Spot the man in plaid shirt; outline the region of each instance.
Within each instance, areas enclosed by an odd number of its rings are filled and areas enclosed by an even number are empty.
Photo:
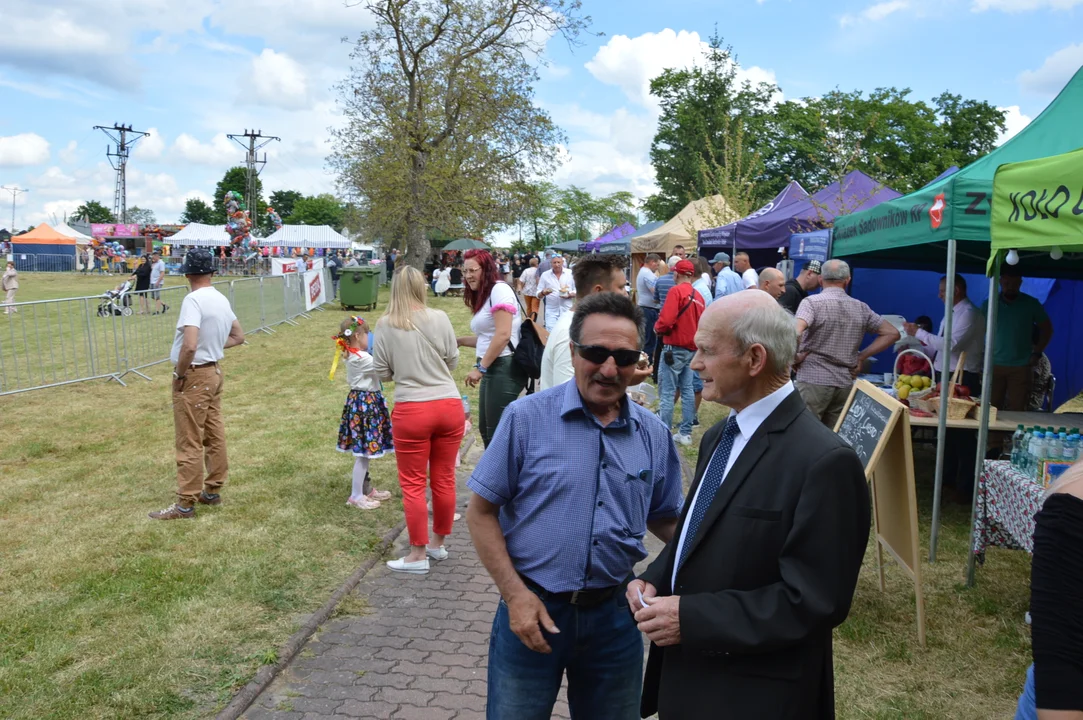
[[[845,290],[851,278],[848,264],[838,259],[825,262],[822,267],[822,292],[802,300],[796,313],[798,333],[801,337],[797,358],[796,386],[811,412],[829,427],[833,428],[841,413],[853,382],[865,360],[889,348],[900,339],[899,331],[873,311],[864,303],[849,296]],[[866,333],[878,336],[869,346],[859,352],[860,345]]]

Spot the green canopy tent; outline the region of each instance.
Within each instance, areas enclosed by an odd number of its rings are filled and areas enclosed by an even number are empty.
[[[999,279],[1002,262],[1016,264],[1024,260],[1029,272],[1047,276],[1083,276],[1083,149],[1059,155],[1000,166],[994,174],[990,248],[987,267],[991,282],[991,299],[996,297],[992,290]],[[982,403],[979,421],[978,448],[984,449],[988,436],[990,383],[983,383]],[[986,339],[988,349],[995,341],[997,302],[990,302],[987,318]],[[968,558],[967,585],[972,586],[975,580],[976,555],[971,551]],[[971,528],[977,511],[976,494],[972,503]],[[986,353],[986,373],[991,371],[991,352]]]
[[[989,253],[994,174],[1002,164],[1047,157],[1074,150],[1083,144],[1083,71],[1082,67],[1043,112],[1016,136],[990,153],[957,172],[905,196],[878,205],[866,211],[837,218],[834,225],[832,256],[852,258],[857,265],[877,265],[901,268],[944,264],[947,276],[954,276],[958,269],[985,270]],[[940,508],[947,423],[947,403],[942,403],[938,426],[936,470],[929,559],[935,562],[940,522]],[[948,282],[945,295],[944,356],[951,358],[953,284]],[[985,353],[985,375],[989,376],[992,365],[991,353]],[[948,396],[948,373],[942,373],[942,395]],[[990,297],[996,297],[996,278],[990,279]],[[989,400],[983,390],[983,406]]]

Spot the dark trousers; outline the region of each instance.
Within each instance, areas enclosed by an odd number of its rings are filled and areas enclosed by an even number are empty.
[[[482,378],[479,390],[479,426],[483,439],[484,446],[487,447],[498,425],[504,409],[517,398],[526,385],[526,376],[515,362],[512,356],[503,356],[494,361]]]
[[[562,601],[542,600],[560,634],[542,633],[553,650],[548,654],[537,653],[526,647],[510,629],[508,609],[504,601],[500,601],[491,631],[488,664],[487,720],[549,720],[564,676],[568,679],[568,703],[572,717],[593,720],[638,720],[642,684],[643,642],[621,590],[612,599],[596,607],[581,608]]]
[[[644,343],[643,350],[649,357],[653,359],[655,355],[655,350],[657,343],[657,336],[655,332],[654,327],[659,315],[659,309],[645,306],[639,306],[644,316]]]
[[[944,487],[954,487],[962,496],[969,497],[973,494],[974,475],[976,466],[977,440],[977,432],[969,430],[948,428],[946,436],[946,444],[944,456]],[[961,383],[969,388],[973,397],[980,397],[983,377],[979,374],[965,371],[961,375]],[[937,373],[937,383],[940,383],[940,373]]]

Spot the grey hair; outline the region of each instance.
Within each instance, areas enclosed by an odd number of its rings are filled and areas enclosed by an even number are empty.
[[[822,280],[835,282],[848,280],[851,276],[850,268],[845,261],[837,259],[832,259],[827,261],[822,265],[821,272]]]
[[[793,362],[797,351],[798,337],[794,316],[780,306],[773,304],[751,307],[740,313],[732,325],[732,333],[739,350],[743,355],[752,345],[759,344],[765,348],[768,359],[768,367],[778,376],[789,376],[789,369]]]

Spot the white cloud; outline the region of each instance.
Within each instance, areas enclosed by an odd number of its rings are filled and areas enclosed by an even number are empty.
[[[308,105],[308,89],[305,71],[299,63],[288,55],[268,48],[252,60],[250,72],[250,84],[254,92],[254,98],[263,104],[290,110],[302,109]]]
[[[610,38],[584,66],[599,81],[620,88],[630,100],[644,107],[657,109],[657,100],[650,95],[650,81],[666,69],[690,67],[698,64],[709,44],[702,40],[697,32],[682,30],[678,32],[668,28],[657,33],[647,33],[633,38],[623,35],[617,35]],[[754,84],[762,81],[775,82],[774,72],[755,66],[745,68],[738,66],[737,77],[739,81],[748,80]]]
[[[188,133],[183,133],[176,138],[169,152],[176,158],[196,164],[204,165],[219,166],[224,169],[243,162],[243,150],[229,139],[224,133],[219,133],[214,136],[210,143],[203,143]]]
[[[351,46],[337,41],[345,36],[355,40],[359,32],[373,26],[372,16],[358,3],[341,0],[223,0],[210,15],[210,24],[229,33],[237,33],[238,28],[244,28],[243,33],[263,38],[266,45],[284,49],[294,56],[305,60],[316,59],[326,60],[332,54],[345,63]]]
[[[990,10],[997,10],[1009,13],[1025,12],[1048,8],[1054,10],[1067,10],[1077,5],[1083,4],[1083,0],[974,0],[972,4],[972,11],[979,12]]]
[[[874,4],[866,8],[856,15],[846,14],[840,17],[839,22],[840,26],[845,27],[851,26],[863,21],[870,22],[877,22],[897,12],[910,8],[911,4],[909,0],[887,0]]]
[[[1005,112],[1005,130],[999,137],[996,142],[998,146],[1009,140],[1017,134],[1031,122],[1032,118],[1022,113],[1018,105],[1002,107],[996,108]]]
[[[21,167],[41,164],[48,161],[50,154],[49,142],[41,136],[34,133],[24,133],[0,138],[0,167]]]
[[[70,140],[65,148],[58,152],[58,156],[61,162],[68,165],[76,164],[79,156],[77,140]]]
[[[1036,70],[1028,70],[1020,73],[1019,78],[1020,85],[1025,91],[1041,94],[1049,95],[1058,93],[1067,83],[1078,69],[1083,65],[1083,43],[1068,46],[1047,57],[1041,67]]]
[[[149,136],[143,137],[138,141],[132,153],[133,157],[143,160],[156,160],[161,158],[166,148],[166,142],[157,128],[153,127],[147,130]]]

